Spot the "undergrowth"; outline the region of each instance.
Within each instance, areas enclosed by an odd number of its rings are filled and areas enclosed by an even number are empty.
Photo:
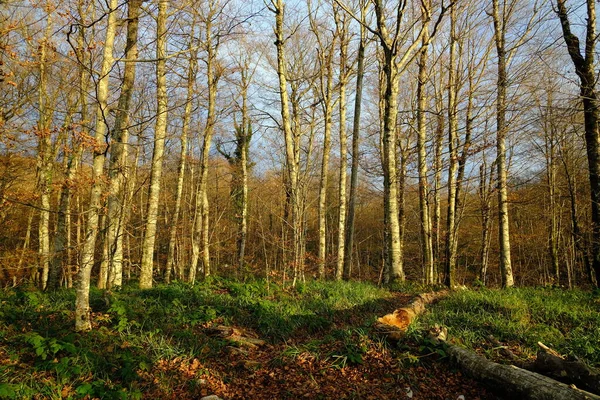
[[[541,342],[555,349],[561,353],[576,356],[598,366],[600,362],[600,296],[593,292],[577,290],[564,290],[556,288],[513,288],[508,290],[492,290],[488,289],[457,291],[437,304],[430,307],[429,312],[422,316],[411,330],[419,331],[435,324],[445,325],[448,329],[450,339],[467,347],[484,349],[490,334],[501,342],[506,343],[524,358],[533,357],[538,349],[537,343]]]
[[[74,291],[68,289],[46,294],[30,287],[0,290],[0,398],[99,398],[108,399],[141,398],[149,384],[162,386],[167,393],[175,383],[169,381],[169,368],[183,368],[184,360],[206,361],[217,358],[228,344],[226,340],[203,335],[202,327],[211,323],[238,326],[255,331],[260,337],[272,343],[283,342],[300,335],[315,335],[325,339],[344,331],[346,339],[338,352],[327,356],[337,359],[334,367],[361,362],[364,348],[349,339],[361,336],[360,326],[368,327],[377,313],[387,312],[390,292],[367,283],[351,282],[309,282],[293,288],[258,280],[242,282],[214,278],[193,286],[181,283],[162,285],[143,291],[132,287],[106,292],[93,288],[90,297],[94,327],[91,332],[80,334],[73,333]],[[185,368],[210,376],[210,371],[190,361]],[[345,331],[345,325],[356,325],[360,330]],[[185,386],[199,386],[198,382],[186,379]]]

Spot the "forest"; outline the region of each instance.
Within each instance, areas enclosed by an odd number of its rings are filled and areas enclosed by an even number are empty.
[[[600,121],[597,20],[595,0],[419,0],[101,0],[0,0],[0,379],[0,398],[374,398],[600,398]],[[470,369],[496,371],[511,363],[521,372],[515,379],[525,386],[506,389],[506,371],[483,376],[449,367],[470,363],[493,363]]]

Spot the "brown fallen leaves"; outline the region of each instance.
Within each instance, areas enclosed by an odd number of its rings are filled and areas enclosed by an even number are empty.
[[[253,347],[236,348],[235,343],[222,349],[220,353],[207,355],[203,360],[177,358],[160,362],[147,371],[138,371],[142,378],[140,389],[146,398],[177,399],[194,399],[213,394],[223,399],[396,399],[456,399],[462,395],[466,399],[494,399],[498,397],[486,391],[484,387],[452,370],[444,360],[438,360],[436,355],[422,356],[417,364],[406,366],[398,349],[370,336],[362,336],[360,358],[354,359],[344,352],[348,345],[348,339],[314,340],[321,339],[306,335],[292,338],[286,343]],[[249,337],[254,336],[240,327],[216,330],[228,337],[235,336]],[[419,353],[418,345],[408,343],[411,352]],[[406,303],[407,298],[398,296]]]

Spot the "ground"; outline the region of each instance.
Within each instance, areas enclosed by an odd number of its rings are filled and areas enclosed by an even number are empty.
[[[596,363],[600,357],[598,346],[600,319],[598,295],[588,292],[539,289],[506,291],[474,290],[454,293],[436,305],[413,325],[402,342],[392,344],[372,329],[375,319],[405,304],[417,293],[431,288],[405,286],[385,289],[361,282],[310,282],[293,287],[262,280],[241,281],[217,278],[193,286],[177,283],[143,291],[131,286],[110,292],[93,289],[91,295],[94,329],[84,333],[73,333],[74,292],[70,289],[47,294],[28,287],[0,290],[0,398],[173,399],[196,399],[213,394],[225,399],[467,399],[495,399],[499,396],[453,369],[442,348],[426,339],[425,329],[435,323],[447,325],[453,341],[503,363],[496,347],[485,341],[490,333],[511,348],[516,355],[525,359],[533,356],[536,338],[542,337],[565,354],[574,354]],[[250,343],[214,333],[217,326],[235,329],[236,335],[249,338]]]

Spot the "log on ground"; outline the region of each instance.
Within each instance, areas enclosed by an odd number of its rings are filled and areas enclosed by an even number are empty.
[[[382,334],[393,340],[400,340],[410,325],[418,315],[422,314],[425,310],[427,305],[433,303],[449,294],[449,290],[442,290],[442,291],[426,293],[418,295],[409,303],[405,306],[397,309],[393,312],[382,317],[378,318],[374,326],[377,331]]]
[[[513,365],[503,365],[488,360],[470,351],[448,343],[446,351],[450,357],[461,369],[464,373],[485,384],[513,398],[536,400],[600,400],[600,396],[570,386],[540,374],[519,368]]]
[[[587,366],[585,363],[575,358],[565,358],[554,350],[539,342],[538,345],[540,349],[537,354],[537,358],[533,365],[533,370],[537,372],[555,379],[569,384],[573,384],[582,389],[600,395],[600,372]]]

